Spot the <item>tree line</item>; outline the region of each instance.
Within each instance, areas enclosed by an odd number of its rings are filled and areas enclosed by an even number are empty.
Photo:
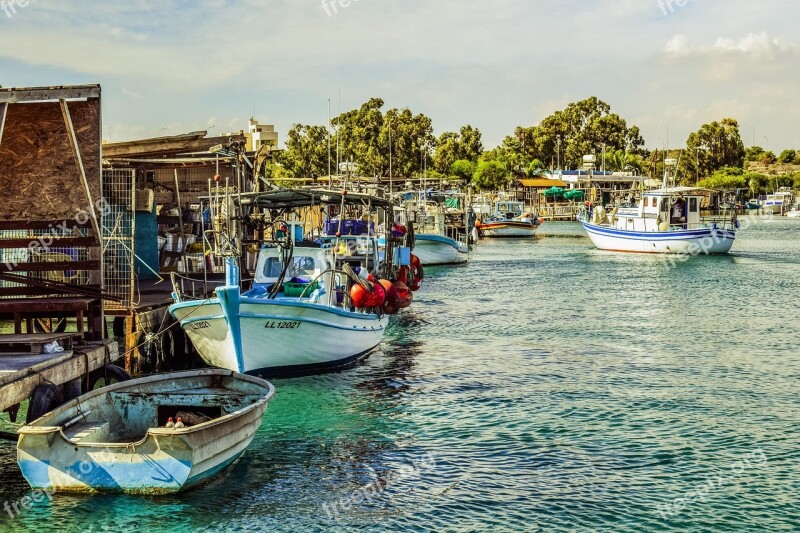
[[[515,179],[538,176],[555,169],[575,169],[581,167],[584,155],[595,154],[598,167],[602,162],[606,170],[659,176],[663,168],[664,151],[649,151],[639,129],[612,111],[609,104],[594,97],[572,103],[532,126],[519,126],[495,148],[485,150],[480,130],[470,125],[434,136],[432,119],[423,114],[416,114],[408,108],[383,110],[384,100],[372,98],[359,107],[332,118],[330,125],[293,125],[287,134],[286,149],[278,153],[266,170],[268,177],[278,181],[287,178],[319,178],[337,173],[336,161],[354,163],[359,175],[385,180],[391,175],[400,179],[426,177],[432,181],[450,180],[473,184],[477,189],[494,190],[505,188]],[[704,125],[688,136],[685,148],[665,155],[679,157],[679,176],[684,183],[693,183],[710,178],[724,169],[743,169],[750,161],[800,163],[800,153],[788,149],[777,156],[758,147],[744,148],[736,119],[726,118]]]

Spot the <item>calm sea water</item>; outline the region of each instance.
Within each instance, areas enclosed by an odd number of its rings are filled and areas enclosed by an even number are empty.
[[[536,241],[482,241],[466,267],[431,269],[413,307],[394,321],[381,350],[355,369],[331,375],[277,381],[278,393],[251,448],[227,476],[211,485],[179,496],[162,498],[57,495],[12,519],[0,508],[0,530],[117,531],[312,531],[322,530],[461,531],[800,531],[800,220],[759,223],[740,234],[731,256],[693,258],[670,269],[657,257],[596,251],[576,224],[544,224]],[[31,493],[16,467],[14,445],[0,443],[0,501],[15,501]]]

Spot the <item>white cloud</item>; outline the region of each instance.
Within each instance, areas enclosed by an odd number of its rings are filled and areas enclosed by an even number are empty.
[[[693,44],[684,34],[678,34],[669,39],[664,47],[664,53],[669,56],[683,57],[692,56],[706,56],[735,55],[759,59],[773,59],[780,54],[797,52],[798,45],[780,38],[772,38],[765,32],[751,33],[739,39],[720,37],[711,45]]]

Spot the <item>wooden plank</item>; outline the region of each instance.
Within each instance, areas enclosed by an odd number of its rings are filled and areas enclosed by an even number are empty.
[[[0,297],[4,297],[17,296],[21,297],[32,296],[53,296],[53,289],[25,286],[24,286],[22,287],[0,287]],[[69,292],[67,287],[62,294],[82,294],[86,291],[80,289],[90,289],[96,291],[99,296],[100,287],[97,285],[83,285],[76,288],[76,292],[72,293]]]
[[[0,221],[0,230],[6,231],[23,230],[47,230],[52,229],[58,231],[62,229],[91,228],[91,226],[88,222],[83,224],[73,219],[65,220],[46,220],[40,221],[18,220],[10,220]]]
[[[7,272],[31,272],[68,271],[97,270],[100,268],[100,260],[94,261],[70,261],[48,262],[26,262],[20,263],[16,266],[7,264],[0,264],[0,273]]]
[[[106,361],[106,345],[109,353],[108,360],[115,361],[118,357],[118,347],[116,342],[111,341],[104,344],[77,348],[72,356],[62,356],[49,361],[45,361],[25,367],[21,370],[0,373],[0,410],[4,410],[29,398],[38,385],[45,382],[49,382],[59,385],[82,377],[87,373],[103,366]],[[2,368],[2,360],[11,358],[0,358],[0,368]]]
[[[202,131],[178,136],[107,144],[103,146],[103,159],[129,159],[139,157],[157,157],[165,155],[170,155],[206,152],[212,147],[219,144],[226,144],[230,140],[240,141],[245,140],[244,136],[237,134],[230,137],[221,137],[205,138],[207,132]],[[203,166],[210,165],[206,161]],[[163,161],[168,165],[170,161]],[[161,162],[158,167],[161,168]]]
[[[24,372],[25,375],[30,372],[35,372],[56,364],[66,361],[74,356],[74,351],[68,351],[50,354],[25,354],[7,355],[0,358],[0,388],[11,383],[20,378],[20,372]]]
[[[84,166],[79,144],[66,100],[60,99],[59,101],[68,133],[68,137],[76,160],[81,180],[88,204],[89,211],[96,238],[100,241],[102,234],[95,210],[91,191]]]
[[[66,350],[72,349],[73,337],[80,337],[72,333],[55,333],[53,334],[4,334],[0,335],[0,355],[5,357],[9,353],[15,353],[13,352],[39,354],[43,352],[43,345],[57,341]]]
[[[58,238],[50,236],[34,236],[23,238],[0,238],[0,249],[19,248],[27,248],[32,243],[39,242],[40,239],[50,248],[83,247],[96,247],[100,245],[94,237],[60,237]]]
[[[64,100],[99,98],[101,95],[101,86],[96,84],[94,85],[59,86],[43,87],[21,88],[6,88],[0,89],[0,103],[12,103],[43,101]]]
[[[0,312],[9,313],[25,313],[29,315],[36,313],[66,313],[78,311],[88,311],[90,305],[94,300],[86,298],[38,298],[34,299],[26,299],[0,300]]]

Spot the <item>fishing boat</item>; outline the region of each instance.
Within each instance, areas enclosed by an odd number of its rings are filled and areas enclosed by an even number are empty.
[[[270,383],[257,378],[223,370],[206,369],[195,371],[156,375],[117,383],[91,392],[69,402],[18,430],[18,463],[23,475],[32,488],[58,492],[118,492],[148,494],[160,494],[184,491],[208,481],[224,472],[246,451],[261,423],[267,406],[275,391]],[[167,427],[170,420],[176,421],[182,415],[179,427]]]
[[[681,254],[724,254],[729,252],[735,240],[738,225],[734,212],[728,216],[708,217],[701,216],[701,205],[704,198],[701,189],[689,187],[668,187],[669,172],[677,167],[677,160],[667,158],[664,182],[661,188],[644,192],[636,207],[616,208],[606,211],[601,205],[582,212],[579,218],[592,242],[598,249],[625,252]]]
[[[762,203],[759,199],[755,198],[750,198],[745,205],[745,209],[748,210],[760,210],[762,207]]]
[[[540,220],[531,214],[525,212],[524,203],[519,201],[498,201],[495,205],[495,209],[494,214],[486,218],[479,224],[478,228],[486,237],[497,238],[504,237],[515,238],[534,237],[537,228],[540,224]]]
[[[773,194],[767,196],[763,203],[762,208],[764,212],[773,214],[782,215],[789,210],[793,200],[793,194],[790,188],[786,187],[782,187]]]
[[[462,208],[458,196],[435,193],[431,191],[403,192],[405,219],[415,220],[413,250],[423,266],[461,264],[468,262],[469,252],[466,213]]]
[[[357,193],[286,189],[261,193],[250,193],[234,199],[243,215],[238,217],[255,225],[240,234],[268,233],[273,236],[249,242],[248,247],[257,247],[253,287],[243,291],[238,257],[232,256],[226,260],[226,284],[215,290],[215,297],[199,300],[184,300],[176,287],[170,313],[178,320],[202,358],[209,365],[264,377],[306,374],[332,370],[350,365],[364,357],[380,344],[390,315],[409,301],[402,284],[393,292],[393,283],[385,280],[397,278],[393,247],[380,261],[375,236],[342,235],[345,217],[341,218],[338,235],[326,239],[302,240],[303,228],[282,219],[265,219],[269,214],[316,206],[329,213],[336,205],[342,213],[349,206],[361,209],[380,209],[391,212],[392,204],[387,200]],[[376,292],[366,299],[355,287],[365,285]],[[370,284],[360,278],[372,275],[384,278],[381,283]],[[360,241],[363,245],[364,256],[350,244]]]

